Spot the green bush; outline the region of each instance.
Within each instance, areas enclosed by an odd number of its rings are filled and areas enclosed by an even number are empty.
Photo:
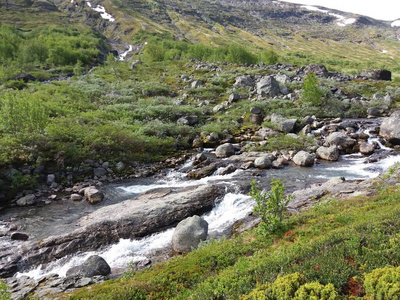
[[[368,299],[375,300],[379,300],[400,299],[400,267],[395,268],[391,267],[387,267],[376,269],[365,275],[364,288]]]
[[[148,62],[156,62],[163,61],[165,57],[166,51],[162,46],[155,44],[149,43],[149,44],[145,46],[144,55],[144,59]]]
[[[323,285],[318,282],[312,282],[310,283],[306,283],[303,285],[297,290],[293,299],[296,300],[336,300],[340,299],[338,294],[335,289],[333,285],[330,283],[326,285]]]
[[[279,276],[275,281],[272,286],[272,292],[274,299],[285,300],[291,300],[293,299],[296,292],[304,282],[304,276],[297,272],[296,273],[290,274],[283,276]]]
[[[256,205],[253,210],[253,211],[257,216],[261,217],[261,222],[258,227],[258,232],[263,235],[267,235],[275,231],[282,226],[282,222],[283,212],[285,210],[285,206],[288,204],[292,197],[284,195],[285,187],[283,182],[279,179],[271,179],[271,187],[270,191],[264,193],[257,189],[255,180],[251,182],[251,187],[250,196],[256,201]]]
[[[304,81],[301,100],[303,104],[313,106],[320,106],[323,95],[323,91],[321,89],[318,85],[318,79],[315,74],[311,73],[308,73]]]
[[[237,45],[233,44],[235,45],[230,45],[228,48],[228,52],[226,58],[226,62],[245,64],[253,64],[257,63],[257,57],[245,48],[241,46]]]
[[[267,65],[272,65],[277,63],[279,59],[279,57],[277,53],[275,51],[271,50],[267,50],[263,52],[262,52],[260,56],[260,61]]]
[[[0,279],[0,299],[3,300],[11,300],[11,293],[7,290],[9,290],[9,288],[3,279]]]

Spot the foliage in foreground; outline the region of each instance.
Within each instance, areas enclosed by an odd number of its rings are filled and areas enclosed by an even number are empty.
[[[391,189],[384,189],[381,194],[372,198],[359,198],[338,202],[333,200],[317,206],[309,212],[289,217],[287,213],[284,218],[285,227],[267,237],[257,235],[252,231],[225,241],[212,242],[209,246],[190,253],[183,257],[177,257],[165,263],[156,265],[148,270],[130,273],[126,276],[88,289],[84,289],[73,294],[70,299],[111,299],[111,294],[114,299],[236,299],[243,295],[250,295],[262,286],[267,290],[280,278],[289,278],[284,275],[299,273],[304,280],[297,290],[307,299],[313,299],[310,295],[327,291],[335,297],[336,293],[343,299],[351,297],[364,297],[385,286],[397,286],[392,282],[398,280],[391,275],[382,277],[373,270],[388,266],[398,267],[400,259],[400,191]],[[382,278],[382,283],[376,283],[378,278]],[[367,278],[364,284],[364,274]]]

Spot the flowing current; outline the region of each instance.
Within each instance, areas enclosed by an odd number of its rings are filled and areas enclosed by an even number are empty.
[[[222,185],[226,187],[227,192],[211,211],[201,216],[209,223],[209,237],[219,237],[238,220],[242,219],[250,214],[255,203],[249,196],[240,192],[239,186],[247,184],[255,178],[251,172],[237,169],[234,173],[227,175],[218,175],[218,170],[211,176],[198,180],[187,180],[187,172],[191,167],[192,163],[189,159],[179,170],[172,170],[160,179],[139,179],[129,183],[110,186],[107,191],[109,198],[118,197],[121,201],[154,189],[167,187],[180,188],[212,183]],[[283,180],[288,191],[306,187],[313,183],[325,181],[330,178],[339,176],[344,177],[348,180],[365,179],[376,177],[395,163],[400,162],[400,156],[395,155],[390,148],[384,147],[376,137],[370,137],[368,143],[378,143],[381,152],[390,153],[387,157],[376,162],[366,163],[366,157],[360,154],[346,155],[342,156],[338,162],[329,162],[323,161],[312,168],[301,168],[294,166],[289,166],[282,170],[269,169],[260,173],[256,180],[264,186],[268,186],[271,178],[279,178]],[[16,277],[27,276],[37,279],[45,275],[54,273],[65,277],[68,269],[81,264],[90,256],[95,254],[104,258],[113,270],[125,269],[129,263],[145,261],[158,250],[170,247],[174,228],[170,228],[164,231],[156,233],[140,239],[121,239],[118,243],[101,250],[75,254],[55,261],[45,266],[41,266],[23,273],[17,273]]]

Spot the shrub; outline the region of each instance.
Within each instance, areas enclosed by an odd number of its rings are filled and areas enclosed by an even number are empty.
[[[257,62],[257,57],[245,48],[241,46],[237,45],[230,45],[228,48],[228,53],[226,59],[227,62],[238,63],[243,64],[247,63],[248,64],[253,64]]]
[[[314,106],[318,106],[321,104],[321,100],[323,96],[323,92],[319,86],[318,85],[318,80],[315,74],[311,73],[308,73],[304,81],[302,93],[302,99],[301,99],[303,104]]]
[[[166,53],[165,49],[161,46],[154,44],[151,43],[145,46],[144,55],[144,59],[149,62],[153,62],[162,61],[164,60],[165,53]]]
[[[267,235],[281,227],[282,223],[283,212],[286,206],[292,198],[289,196],[284,196],[285,187],[283,182],[279,179],[271,179],[271,190],[264,193],[257,189],[255,180],[251,182],[251,188],[250,195],[256,202],[253,212],[261,218],[261,223],[259,224],[258,231],[263,235]]]
[[[310,282],[312,283],[307,283],[303,285],[296,291],[295,295],[294,300],[338,300],[339,296],[334,287],[333,284],[330,283],[326,285],[323,285],[318,282]]]
[[[369,273],[365,275],[365,279],[364,284],[366,295],[371,300],[377,299],[381,300],[386,299],[400,299],[400,267],[395,268],[391,267],[382,268],[376,269]]]
[[[11,300],[11,293],[7,290],[9,289],[4,280],[2,279],[0,279],[0,299],[3,300]]]
[[[267,65],[272,65],[277,63],[279,58],[277,53],[272,50],[267,50],[263,52],[262,52],[260,57],[261,61],[262,62]]]

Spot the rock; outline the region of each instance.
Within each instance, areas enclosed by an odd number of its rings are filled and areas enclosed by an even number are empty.
[[[35,81],[38,79],[30,74],[22,73],[21,73],[19,74],[15,77],[15,80],[21,80],[25,82],[26,83],[30,81]]]
[[[263,115],[263,111],[262,108],[261,108],[257,106],[253,106],[252,108],[251,106],[250,113],[252,114]]]
[[[314,155],[304,151],[299,151],[293,158],[293,162],[297,165],[305,167],[310,167],[314,165],[314,159],[315,159]]]
[[[258,114],[251,114],[249,118],[249,122],[253,124],[261,125],[262,124],[264,119],[262,115]]]
[[[356,144],[356,140],[355,140],[351,138],[345,134],[340,132],[332,132],[326,139],[326,141],[332,146],[336,146],[341,150],[347,149],[352,147]]]
[[[246,162],[241,165],[240,168],[244,170],[247,170],[254,167],[254,162],[250,161],[248,162]]]
[[[13,232],[10,237],[12,241],[13,240],[16,240],[25,241],[29,239],[29,236],[27,234],[20,232]]]
[[[74,267],[68,270],[66,274],[68,276],[74,275],[78,275],[84,277],[89,277],[87,278],[93,277],[98,275],[105,276],[109,275],[111,271],[111,269],[107,262],[101,257],[97,255],[91,255],[82,265],[75,267]]]
[[[199,118],[195,115],[191,115],[193,116],[185,116],[178,119],[177,122],[178,125],[185,125],[192,126],[196,125],[199,121]]]
[[[279,132],[267,127],[263,127],[265,128],[261,128],[256,134],[264,139],[270,137],[276,136],[280,133]]]
[[[196,81],[196,80],[191,83],[191,88],[198,88],[204,85],[202,81]]]
[[[284,83],[282,84],[288,83],[292,82],[291,81],[290,77],[287,75],[283,73],[280,73],[276,75],[275,78],[279,83]]]
[[[379,116],[380,113],[378,109],[374,107],[370,107],[372,108],[368,108],[367,112],[368,116],[375,117]]]
[[[375,150],[375,147],[373,145],[369,144],[366,142],[361,142],[359,149],[360,147],[360,153],[365,154],[363,155],[368,155],[372,154]]]
[[[381,136],[388,140],[391,144],[398,145],[400,144],[400,110],[399,111],[395,111],[389,118],[385,118],[382,122],[380,129],[380,136]]]
[[[384,98],[384,102],[387,106],[391,106],[394,102],[393,98],[388,94],[386,94]]]
[[[330,161],[337,161],[339,158],[339,148],[338,150],[337,146],[331,146],[329,147],[319,147],[316,152],[317,156],[322,159]]]
[[[217,166],[219,166],[215,163],[213,163],[209,165],[202,168],[191,171],[188,174],[188,178],[193,179],[199,179],[207,177],[211,175],[217,170]]]
[[[121,172],[125,170],[125,164],[122,162],[118,162],[116,165],[116,170],[117,172]]]
[[[243,75],[245,76],[240,76],[236,77],[236,82],[235,80],[234,86],[241,87],[253,87],[254,85],[254,79],[249,75]]]
[[[235,149],[233,145],[229,143],[225,143],[225,144],[218,146],[216,149],[215,155],[219,158],[225,158],[231,156],[235,154]]]
[[[185,253],[190,252],[193,248],[197,248],[200,242],[201,241],[207,239],[208,229],[208,223],[197,215],[187,218],[181,221],[177,226],[173,234],[172,241],[172,246],[174,251],[181,253]]]
[[[235,93],[234,93],[230,94],[230,95],[228,99],[228,102],[231,103],[235,102],[239,100],[240,100],[240,98],[239,94]]]
[[[387,70],[381,69],[375,69],[371,70],[366,70],[361,73],[361,76],[367,77],[371,79],[378,80],[392,81],[391,80],[391,72]]]
[[[73,201],[80,201],[84,198],[79,194],[73,193],[75,194],[71,194],[70,199]]]
[[[265,76],[258,82],[256,86],[257,90],[257,94],[263,96],[275,97],[278,93],[279,95],[280,89],[279,84],[273,76]]]
[[[53,174],[48,174],[47,177],[47,184],[50,185],[55,182],[55,175]]]
[[[141,237],[172,225],[190,216],[205,212],[213,207],[216,199],[225,194],[224,186],[214,185],[201,185],[199,186],[175,189],[167,188],[150,191],[119,203],[102,207],[80,219],[77,223],[77,229],[61,236],[51,236],[40,241],[34,249],[30,249],[28,253],[23,253],[24,259],[19,258],[19,263],[23,263],[27,268],[33,265],[43,264],[72,253],[90,251],[117,242],[121,239],[131,239]],[[5,272],[2,268],[2,262],[0,259],[0,273]]]
[[[270,168],[272,164],[271,161],[268,156],[264,156],[256,158],[254,162],[254,166],[257,168],[264,169]]]
[[[137,65],[143,64],[142,63],[142,61],[140,60],[134,60],[130,65],[129,69],[130,68],[131,69],[135,69]]]
[[[287,133],[291,133],[294,132],[296,123],[297,123],[297,119],[287,119],[279,115],[275,114],[274,113],[271,117],[271,123],[272,123],[278,126],[280,129],[281,130]]]
[[[89,187],[85,189],[84,193],[86,200],[87,201],[91,204],[96,204],[102,202],[104,198],[104,194],[100,191],[94,187]]]
[[[99,177],[105,176],[107,174],[107,170],[106,169],[102,167],[97,167],[99,168],[96,168],[92,171],[94,172],[94,176]]]
[[[36,202],[36,196],[33,194],[29,194],[17,200],[16,203],[19,206],[27,206],[34,205]]]
[[[237,168],[233,164],[229,164],[228,166],[219,170],[218,171],[218,175],[227,175],[232,173],[236,171]]]
[[[284,95],[288,95],[290,92],[289,88],[285,85],[280,85],[280,93]]]
[[[223,105],[219,104],[220,105],[216,105],[213,109],[214,114],[215,113],[220,112],[225,110],[225,107]]]
[[[329,73],[324,65],[320,64],[311,64],[307,66],[306,67],[304,71],[305,74],[309,73],[313,73],[320,77],[328,77],[329,75]]]

